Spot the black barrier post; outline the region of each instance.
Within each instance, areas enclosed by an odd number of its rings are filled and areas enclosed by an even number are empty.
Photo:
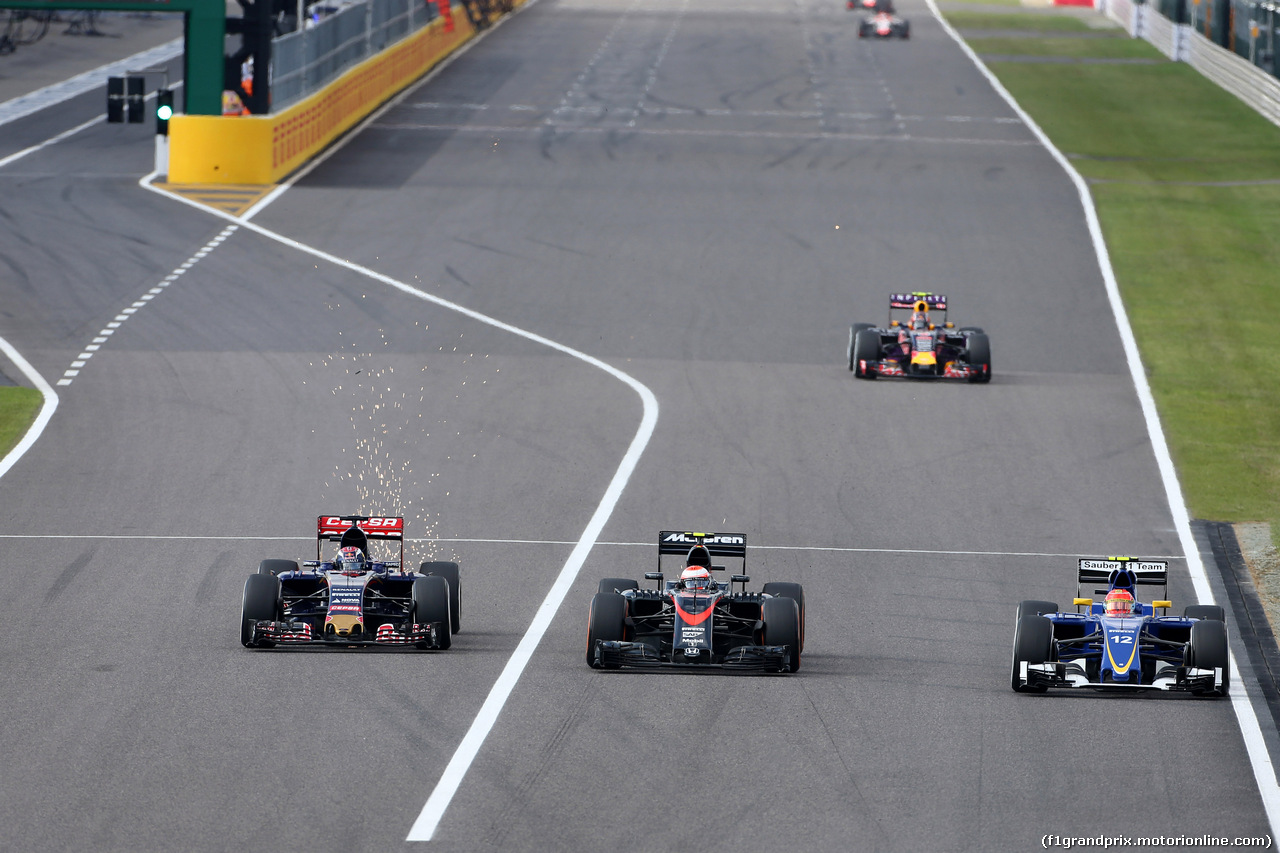
[[[127,123],[142,123],[144,119],[145,89],[145,78],[138,76],[126,76],[125,80],[127,89],[126,100]]]
[[[112,123],[124,123],[124,103],[125,99],[124,88],[124,77],[109,77],[107,89],[107,122]]]

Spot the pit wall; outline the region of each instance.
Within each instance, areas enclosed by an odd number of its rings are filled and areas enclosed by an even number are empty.
[[[266,116],[223,116],[175,115],[169,125],[169,184],[237,184],[264,185],[276,183],[311,159],[394,95],[403,90],[476,34],[463,8],[456,5],[450,15],[443,15],[417,32],[347,71],[332,83],[283,112]]]

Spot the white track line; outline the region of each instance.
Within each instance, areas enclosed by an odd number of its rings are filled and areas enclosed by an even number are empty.
[[[926,0],[929,9],[944,29],[987,79],[996,92],[1007,102],[1058,163],[1076,187],[1102,276],[1155,455],[1168,502],[1199,603],[1214,603],[1213,593],[1190,526],[1190,518],[1154,400],[1115,277],[1092,197],[1084,179],[1062,153],[940,13],[934,0]],[[1232,702],[1273,834],[1280,835],[1280,788],[1246,684],[1241,681],[1233,652],[1231,658]]]
[[[1077,559],[1084,555],[1074,553],[986,551],[891,548],[859,548],[835,546],[751,545],[751,551],[773,551],[950,556],[1022,557],[1054,559]],[[0,539],[49,540],[77,540],[81,539],[135,541],[226,541],[228,533],[212,535],[56,534],[0,534]],[[499,538],[450,538],[421,537],[405,539],[406,543],[423,544],[476,544],[558,546],[576,545],[578,540],[515,539]],[[289,536],[249,536],[236,534],[234,539],[250,541],[311,542],[311,537]],[[621,547],[654,548],[655,542],[596,541],[597,547]],[[1180,555],[1146,555],[1152,559],[1169,560],[1186,559]]]
[[[36,442],[49,422],[59,403],[59,397],[54,389],[16,349],[5,338],[0,338],[0,349],[16,365],[43,396],[44,401],[40,411],[32,425],[21,440],[0,462],[0,477],[4,476],[12,467]]]
[[[642,400],[643,412],[639,427],[600,502],[522,638],[456,750],[407,835],[406,841],[429,841],[519,679],[586,560],[603,527],[611,515],[656,426],[660,406],[651,390],[628,374],[588,354],[429,293],[408,284],[271,231],[248,220],[277,197],[297,179],[340,148],[366,126],[452,62],[462,51],[454,53],[421,81],[378,110],[303,171],[239,218],[208,208],[153,186],[154,172],[140,181],[145,188],[235,223],[266,238],[384,284],[399,291],[563,353],[608,373],[634,390]],[[520,8],[529,8],[535,0]]]

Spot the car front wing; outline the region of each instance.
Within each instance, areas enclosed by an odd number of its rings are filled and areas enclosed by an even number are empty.
[[[1160,671],[1151,684],[1119,682],[1098,682],[1090,681],[1083,667],[1076,663],[1059,661],[1033,665],[1023,660],[1020,664],[1019,679],[1025,687],[1072,688],[1083,688],[1104,691],[1148,691],[1215,692],[1220,691],[1225,675],[1222,668],[1204,669],[1182,666],[1168,667]]]
[[[290,646],[322,646],[339,647],[362,646],[400,646],[413,645],[423,648],[439,648],[443,623],[415,623],[405,626],[407,630],[398,631],[390,624],[383,624],[371,638],[367,635],[343,636],[332,634],[320,634],[313,631],[310,623],[298,620],[292,622],[261,620],[255,623],[251,647]]]
[[[594,651],[596,667],[610,669],[626,667],[639,668],[674,668],[698,670],[710,669],[752,671],[791,672],[791,656],[788,646],[743,645],[730,649],[719,662],[710,663],[677,661],[659,654],[652,645],[639,642],[597,640]]]

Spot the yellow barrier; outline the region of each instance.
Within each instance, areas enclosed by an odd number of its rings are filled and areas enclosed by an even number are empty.
[[[475,34],[463,9],[455,8],[449,18],[442,16],[412,36],[353,67],[329,85],[281,113],[267,116],[217,116],[177,115],[170,120],[169,184],[273,184],[298,168],[397,93],[411,84]]]

